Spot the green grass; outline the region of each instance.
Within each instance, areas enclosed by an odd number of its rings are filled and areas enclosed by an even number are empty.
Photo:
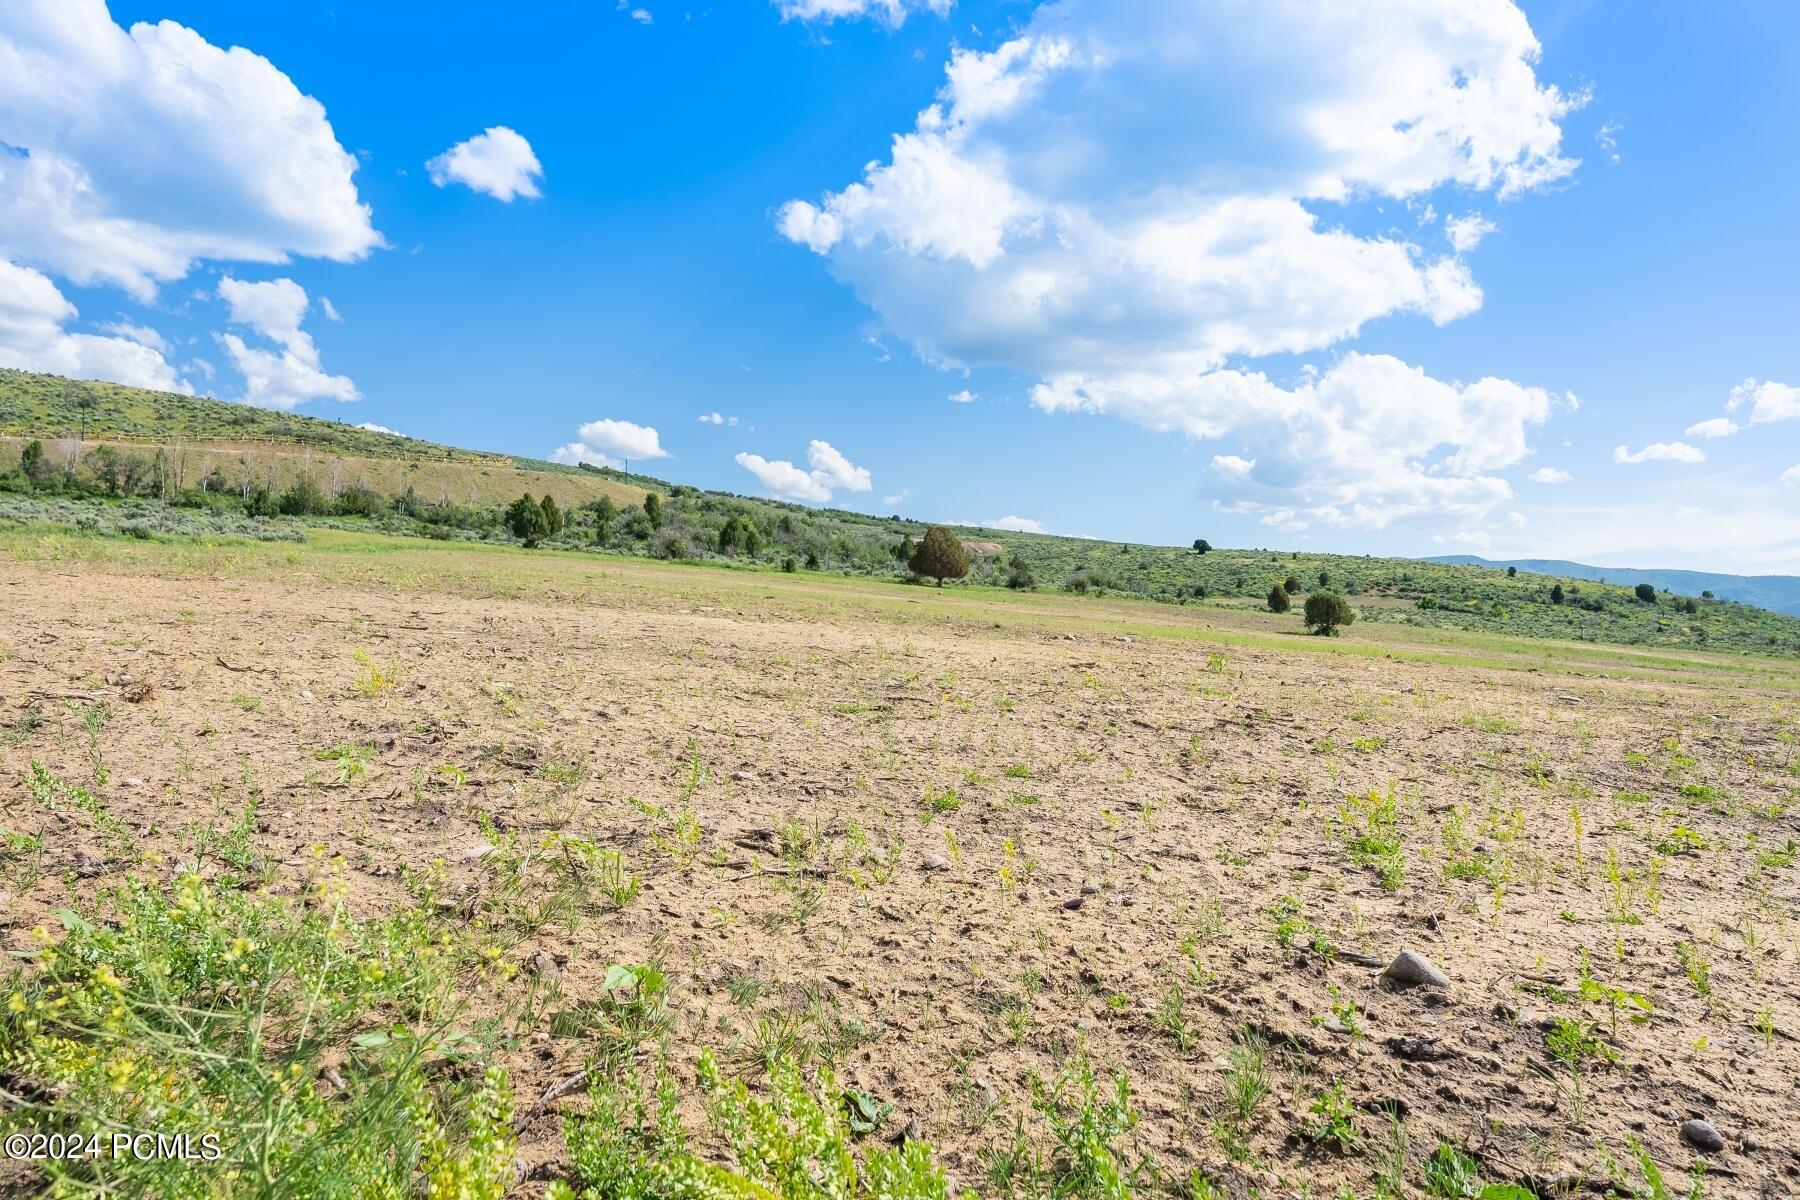
[[[906,574],[896,554],[905,540],[923,537],[924,524],[678,486],[650,478],[454,448],[355,428],[345,423],[127,387],[0,370],[0,437],[54,439],[85,427],[89,436],[155,444],[175,437],[225,471],[234,488],[245,471],[279,481],[308,472],[321,487],[366,477],[372,490],[389,498],[410,487],[421,497],[477,497],[460,523],[437,524],[389,514],[378,519],[390,531],[503,541],[498,505],[521,490],[554,491],[565,510],[610,494],[623,510],[601,539],[589,513],[580,513],[545,547],[708,561],[776,569],[790,558],[837,572],[891,578]],[[1253,549],[1218,549],[1201,556],[1188,549],[953,526],[963,537],[999,543],[1006,551],[999,559],[977,559],[969,583],[999,585],[1007,557],[1023,557],[1042,592],[1072,591],[1218,609],[1266,618],[1242,623],[1262,635],[1300,635],[1299,600],[1286,618],[1254,613],[1271,587],[1290,577],[1346,594],[1360,620],[1345,640],[1364,646],[1423,641],[1436,632],[1494,638],[1499,660],[1522,638],[1564,645],[1553,657],[1576,658],[1581,644],[1633,646],[1660,657],[1635,666],[1681,668],[1692,654],[1800,655],[1800,619],[1732,602],[1662,595],[1646,604],[1622,586],[1451,563]],[[224,531],[183,528],[183,520],[143,510],[127,524],[96,517],[95,530],[140,537]],[[727,525],[756,530],[758,551],[720,554],[718,533]],[[0,509],[0,518],[75,524],[81,515]],[[664,523],[654,527],[636,505],[644,492],[664,495]],[[351,533],[371,527],[366,519],[328,518]],[[328,475],[323,464],[345,457],[360,464]],[[1551,587],[1559,582],[1568,602],[1552,604]],[[239,465],[245,443],[253,445],[250,467]]]

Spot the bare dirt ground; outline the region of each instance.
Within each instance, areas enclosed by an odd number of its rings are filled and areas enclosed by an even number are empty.
[[[659,961],[673,981],[676,1060],[707,1044],[745,1064],[779,1047],[838,1066],[840,1080],[890,1101],[940,1149],[959,1184],[983,1186],[979,1151],[1010,1136],[1031,1089],[1083,1042],[1097,1067],[1127,1074],[1142,1115],[1131,1139],[1176,1178],[1197,1165],[1238,1193],[1255,1183],[1282,1195],[1368,1189],[1397,1110],[1415,1166],[1440,1137],[1467,1147],[1490,1178],[1595,1188],[1638,1177],[1629,1138],[1678,1177],[1697,1156],[1677,1126],[1702,1117],[1724,1137],[1706,1173],[1707,1195],[1790,1195],[1800,1181],[1800,969],[1796,965],[1796,695],[1737,683],[1607,679],[1208,642],[1203,611],[1180,637],[1113,635],[1065,599],[1029,610],[877,585],[797,605],[807,581],[755,580],[711,605],[682,599],[703,571],[635,565],[617,587],[506,598],[317,578],[164,577],[74,561],[0,564],[0,826],[42,836],[41,860],[5,863],[0,940],[20,950],[31,927],[128,872],[161,879],[196,857],[197,829],[227,829],[256,801],[253,839],[275,890],[297,895],[339,855],[357,908],[376,913],[432,888],[450,922],[478,906],[497,839],[569,832],[622,852],[643,887],[622,909],[550,924],[504,950],[508,970],[470,975],[472,1011],[506,1014],[519,1109],[582,1067],[586,1040],[553,1032],[554,1014],[599,996],[608,964]],[[1268,1042],[1271,1095],[1257,1106],[1234,1164],[1224,1126],[1231,1044],[1248,1027]],[[25,782],[33,763],[89,788],[133,834],[139,861],[126,863],[85,816],[36,807]],[[1359,1113],[1363,1141],[1348,1152],[1312,1137],[1314,1100],[1336,1080]],[[526,1121],[520,1147],[535,1179],[555,1177],[562,1148],[554,1114],[572,1095]],[[1423,952],[1449,975],[1448,987],[1400,988],[1379,973],[1402,947]],[[891,597],[958,606],[955,621],[895,617]],[[1570,1055],[1559,1020],[1590,1038]]]

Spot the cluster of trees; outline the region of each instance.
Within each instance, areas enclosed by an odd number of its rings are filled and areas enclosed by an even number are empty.
[[[1304,624],[1319,635],[1335,636],[1339,628],[1352,624],[1356,618],[1355,610],[1344,596],[1328,589],[1330,578],[1328,572],[1320,571],[1317,576],[1319,588],[1308,595],[1303,610]],[[1300,580],[1291,574],[1284,582],[1272,586],[1266,599],[1266,606],[1270,612],[1280,614],[1289,612],[1292,605],[1291,597],[1301,590]]]

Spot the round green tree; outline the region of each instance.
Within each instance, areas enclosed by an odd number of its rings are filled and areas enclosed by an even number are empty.
[[[533,548],[550,532],[542,505],[528,493],[513,502],[506,511],[505,517],[508,530],[523,542],[526,548]]]
[[[967,574],[969,567],[969,555],[961,540],[946,527],[939,525],[930,527],[920,542],[908,565],[915,574],[935,579],[940,588],[945,578],[962,578]]]
[[[1319,635],[1334,636],[1339,628],[1354,623],[1355,613],[1344,597],[1334,592],[1322,590],[1309,595],[1304,606],[1304,623]]]
[[[1266,601],[1269,611],[1273,613],[1285,613],[1290,610],[1291,603],[1287,592],[1280,584],[1272,586]]]

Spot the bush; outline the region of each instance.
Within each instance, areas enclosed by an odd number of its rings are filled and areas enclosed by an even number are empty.
[[[1008,570],[1005,582],[1007,587],[1016,590],[1030,589],[1035,586],[1035,577],[1028,564],[1021,554],[1015,551],[1012,555],[1008,564]]]
[[[551,532],[542,504],[528,494],[523,494],[508,507],[505,516],[506,526],[513,536],[521,540],[528,549],[534,547]]]
[[[1271,589],[1267,597],[1266,603],[1269,611],[1273,613],[1287,613],[1291,606],[1288,592],[1280,585],[1275,585]]]
[[[1550,600],[1553,605],[1562,605],[1565,601],[1566,595],[1560,583],[1553,585],[1550,594]]]
[[[1304,610],[1304,620],[1306,625],[1313,628],[1316,634],[1334,637],[1339,627],[1351,625],[1356,618],[1355,612],[1344,597],[1329,591],[1318,591],[1308,596]]]
[[[1634,590],[1635,596],[1640,602],[1652,604],[1656,602],[1656,588],[1650,583],[1639,583]]]
[[[1290,575],[1282,585],[1288,595],[1298,594],[1301,590],[1301,585],[1296,576]]]
[[[938,524],[929,528],[908,565],[915,574],[935,579],[940,588],[945,578],[963,578],[968,572],[970,563],[967,549],[951,530]]]

